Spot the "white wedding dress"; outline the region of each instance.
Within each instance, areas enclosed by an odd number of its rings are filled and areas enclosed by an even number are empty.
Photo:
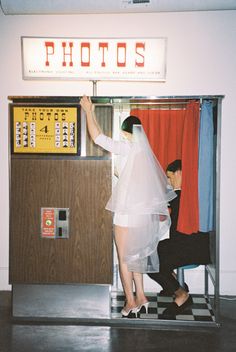
[[[168,202],[177,196],[169,184],[166,176],[158,161],[153,153],[145,133],[141,125],[135,125],[133,128],[133,139],[132,143],[127,141],[115,141],[101,134],[96,138],[95,143],[112,153],[120,155],[126,159],[118,181],[105,208],[115,213],[113,222],[117,225],[126,227],[128,231],[125,246],[125,261],[130,271],[143,273],[159,271],[159,260],[157,252],[157,246],[159,241],[166,233],[170,226],[170,218],[168,208]]]

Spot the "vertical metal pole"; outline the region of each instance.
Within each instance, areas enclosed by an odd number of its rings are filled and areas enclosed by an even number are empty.
[[[222,103],[222,99],[219,97],[217,107],[217,136],[216,159],[216,235],[215,258],[215,311],[215,315],[216,323],[219,323],[220,305],[220,299],[219,276],[220,264],[219,266],[220,258],[220,253],[219,249],[220,245],[220,172],[221,150],[221,123]]]
[[[95,81],[91,81],[93,82],[93,96],[97,96],[97,81],[93,80]]]
[[[86,121],[86,117],[85,113],[83,109],[81,109],[81,137],[80,135],[81,141],[81,148],[80,155],[82,156],[86,156],[86,138],[87,132]]]
[[[184,280],[185,282],[184,275],[184,269],[183,267],[179,267],[178,269],[177,267],[177,279],[180,285],[180,286],[184,287]]]
[[[205,265],[204,272],[204,291],[205,297],[209,297],[209,283],[208,272],[206,267]]]
[[[86,156],[86,139],[87,133],[86,120],[85,113],[81,108],[81,156]],[[93,80],[95,81],[92,81],[93,85],[93,96],[97,96],[97,81]]]

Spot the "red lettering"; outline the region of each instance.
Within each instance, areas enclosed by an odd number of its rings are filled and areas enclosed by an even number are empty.
[[[117,66],[120,67],[125,67],[126,65],[126,43],[117,43]],[[120,58],[122,55],[123,52],[123,60],[121,63]]]
[[[66,53],[65,49],[66,47],[66,42],[62,42],[63,52],[63,59],[62,66],[66,67],[64,66],[66,66],[66,62],[65,60],[66,56],[69,56],[70,58],[69,66],[73,66],[72,55],[73,42],[69,42],[69,46],[70,50],[69,53]]]
[[[82,67],[86,66],[90,66],[90,43],[88,42],[82,42],[81,45],[81,65]],[[87,52],[87,61],[84,61],[83,57],[84,49],[86,54],[86,50]]]
[[[46,60],[45,65],[48,66],[49,66],[49,55],[53,55],[54,53],[54,42],[45,42],[46,52]],[[49,48],[53,49],[51,50],[53,51],[49,52]]]
[[[93,43],[88,41],[84,41],[79,43],[80,57],[78,63],[81,67],[90,67],[99,55],[99,63],[100,67],[105,67],[111,65],[115,66],[118,68],[127,67],[127,65],[141,68],[145,66],[146,52],[146,42],[135,42],[133,45],[128,42],[118,42],[113,44],[108,41],[104,42],[99,41],[96,45],[96,51],[92,47]],[[61,64],[63,67],[70,66],[70,67],[74,66],[73,57],[75,54],[74,47],[75,41],[70,42],[69,40],[67,41],[62,41],[60,44],[62,51],[54,46],[57,44],[53,41],[44,41],[45,49],[45,65],[50,66],[55,63],[55,55],[63,57],[62,58]],[[115,51],[114,57],[109,56],[109,50],[113,49],[111,45],[115,45]],[[90,55],[94,55],[93,59]]]
[[[145,52],[145,43],[139,42],[137,42],[135,46],[135,51],[136,53],[142,61],[137,61],[136,59],[135,64],[135,66],[138,67],[144,67],[145,59],[144,55],[143,54],[144,50]],[[141,49],[141,53],[139,50],[137,49]]]
[[[106,66],[104,58],[105,54],[104,56],[104,50],[107,49],[108,51],[108,43],[106,42],[99,42],[99,51],[102,47],[102,59],[101,66],[104,67]]]

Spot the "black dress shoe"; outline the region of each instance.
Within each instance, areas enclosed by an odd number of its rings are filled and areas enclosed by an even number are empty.
[[[191,295],[189,295],[188,299],[180,306],[179,306],[174,302],[173,302],[163,311],[162,316],[163,319],[175,320],[176,319],[176,315],[180,315],[186,308],[190,307],[193,303],[193,301]]]

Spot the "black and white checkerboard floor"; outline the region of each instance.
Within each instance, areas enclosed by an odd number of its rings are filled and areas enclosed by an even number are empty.
[[[176,315],[176,320],[195,321],[215,322],[214,313],[212,309],[211,305],[208,299],[203,295],[198,295],[194,294],[196,295],[192,295],[193,301],[193,305],[185,310],[182,315]],[[142,319],[162,319],[162,313],[174,299],[172,297],[168,297],[160,296],[155,293],[145,293],[150,303],[149,306],[148,313],[146,314],[145,310],[139,313],[138,317]],[[121,310],[124,305],[124,297],[123,292],[112,292],[111,313],[111,318],[121,318]]]

